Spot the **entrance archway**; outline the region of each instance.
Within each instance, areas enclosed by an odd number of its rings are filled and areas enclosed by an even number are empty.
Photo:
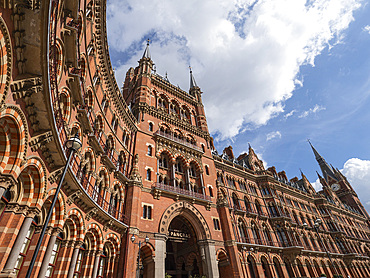
[[[200,248],[197,242],[197,238],[194,230],[190,222],[185,217],[178,215],[171,222],[168,231],[168,238],[166,242],[165,273],[174,277],[179,277],[183,278],[205,275],[205,271],[203,270],[201,258]]]
[[[166,273],[174,277],[186,277],[202,276],[219,278],[219,273],[216,258],[216,251],[214,242],[211,238],[210,230],[206,221],[199,211],[192,205],[184,201],[175,203],[168,207],[162,216],[159,227],[159,233],[156,242],[155,277],[164,277]]]

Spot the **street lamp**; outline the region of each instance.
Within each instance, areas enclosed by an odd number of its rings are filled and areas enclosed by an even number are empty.
[[[137,268],[136,277],[139,278],[140,276],[140,269],[139,265],[140,263],[140,259],[141,247],[142,241],[140,241],[137,243],[135,243],[135,235],[132,235],[131,239],[132,243],[137,244],[139,248],[138,255]],[[148,235],[147,237],[146,235],[145,242],[146,243],[150,242],[149,241]]]
[[[323,247],[329,259],[331,265],[334,270],[335,274],[334,277],[337,277],[338,275],[337,271],[335,267],[331,258],[330,254],[326,248],[326,246],[324,245],[319,233],[318,229],[321,224],[322,224],[322,220],[319,218],[317,218],[314,223],[313,226],[316,232],[322,247]],[[307,223],[303,223],[304,228],[307,228],[308,226],[308,224]]]
[[[65,142],[65,146],[70,152],[60,180],[55,192],[51,205],[44,224],[39,238],[32,258],[26,276],[26,278],[30,278],[39,250],[41,246],[42,242],[44,236],[54,208],[60,190],[63,182],[71,160],[75,152],[82,147],[82,142],[80,141],[78,133],[76,133],[76,135]]]

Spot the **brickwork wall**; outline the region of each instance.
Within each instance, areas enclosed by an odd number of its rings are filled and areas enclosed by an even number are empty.
[[[279,172],[273,167],[266,169],[252,149],[236,158],[230,146],[220,156],[215,150],[208,129],[199,87],[194,85],[187,93],[153,71],[153,61],[146,50],[136,67],[128,70],[122,91],[118,88],[110,61],[106,35],[106,1],[81,0],[77,1],[25,1],[21,6],[15,1],[4,0],[0,9],[0,195],[0,277],[25,277],[43,225],[68,155],[65,144],[69,138],[78,136],[83,145],[72,159],[33,269],[32,277],[49,275],[53,277],[136,277],[139,253],[142,277],[164,277],[166,271],[178,276],[200,274],[209,277],[280,277],[318,276],[323,273],[330,277],[340,273],[343,277],[370,277],[370,226],[369,217],[348,181],[336,169],[332,180],[320,177],[325,190],[317,193],[305,177],[289,179],[284,171]],[[187,246],[182,239],[171,236],[175,228],[190,238]],[[313,226],[317,218],[323,220],[319,227]],[[332,190],[333,183],[338,183],[339,191]]]

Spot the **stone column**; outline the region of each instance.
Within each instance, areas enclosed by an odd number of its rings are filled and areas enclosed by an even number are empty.
[[[175,178],[175,164],[177,162],[172,163],[172,170],[171,177],[174,189],[176,187]]]
[[[97,276],[99,265],[100,260],[100,256],[102,252],[103,251],[97,250],[99,251],[96,251],[95,255],[95,259],[93,269],[92,276],[90,277],[95,278],[97,277]]]
[[[75,270],[77,260],[80,250],[80,244],[77,244],[74,249],[73,252],[70,265],[69,268],[67,278],[72,278]]]
[[[204,188],[203,175],[202,174],[204,173],[200,172],[200,178],[201,184],[202,194],[205,195],[205,189],[204,191],[205,186]]]
[[[203,270],[206,271],[206,276],[209,277],[217,278],[219,277],[219,273],[217,264],[216,259],[216,255],[215,242],[212,240],[202,240],[197,242],[200,247],[200,250],[202,261]]]
[[[166,248],[166,244],[167,236],[164,234],[156,234],[155,237],[155,249],[156,249],[154,261],[155,266],[154,273],[154,277],[165,277],[165,266]]]
[[[53,249],[54,245],[56,241],[57,235],[59,232],[58,230],[54,230],[49,240],[48,244],[43,260],[38,277],[42,278],[43,276],[44,278],[48,267]]]
[[[186,185],[188,186],[188,190],[191,191],[192,191],[191,188],[190,181],[190,177],[189,168],[187,168],[185,174]]]
[[[20,253],[21,249],[22,246],[25,240],[26,235],[29,230],[33,220],[34,216],[35,215],[31,214],[23,221],[23,224],[19,232],[15,242],[12,248],[6,264],[4,268],[3,272],[13,272],[14,270],[15,265]]]

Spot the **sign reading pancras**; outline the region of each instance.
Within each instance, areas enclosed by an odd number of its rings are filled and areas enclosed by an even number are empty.
[[[169,236],[172,240],[179,241],[186,241],[191,237],[189,233],[185,231],[177,230],[169,230]]]

